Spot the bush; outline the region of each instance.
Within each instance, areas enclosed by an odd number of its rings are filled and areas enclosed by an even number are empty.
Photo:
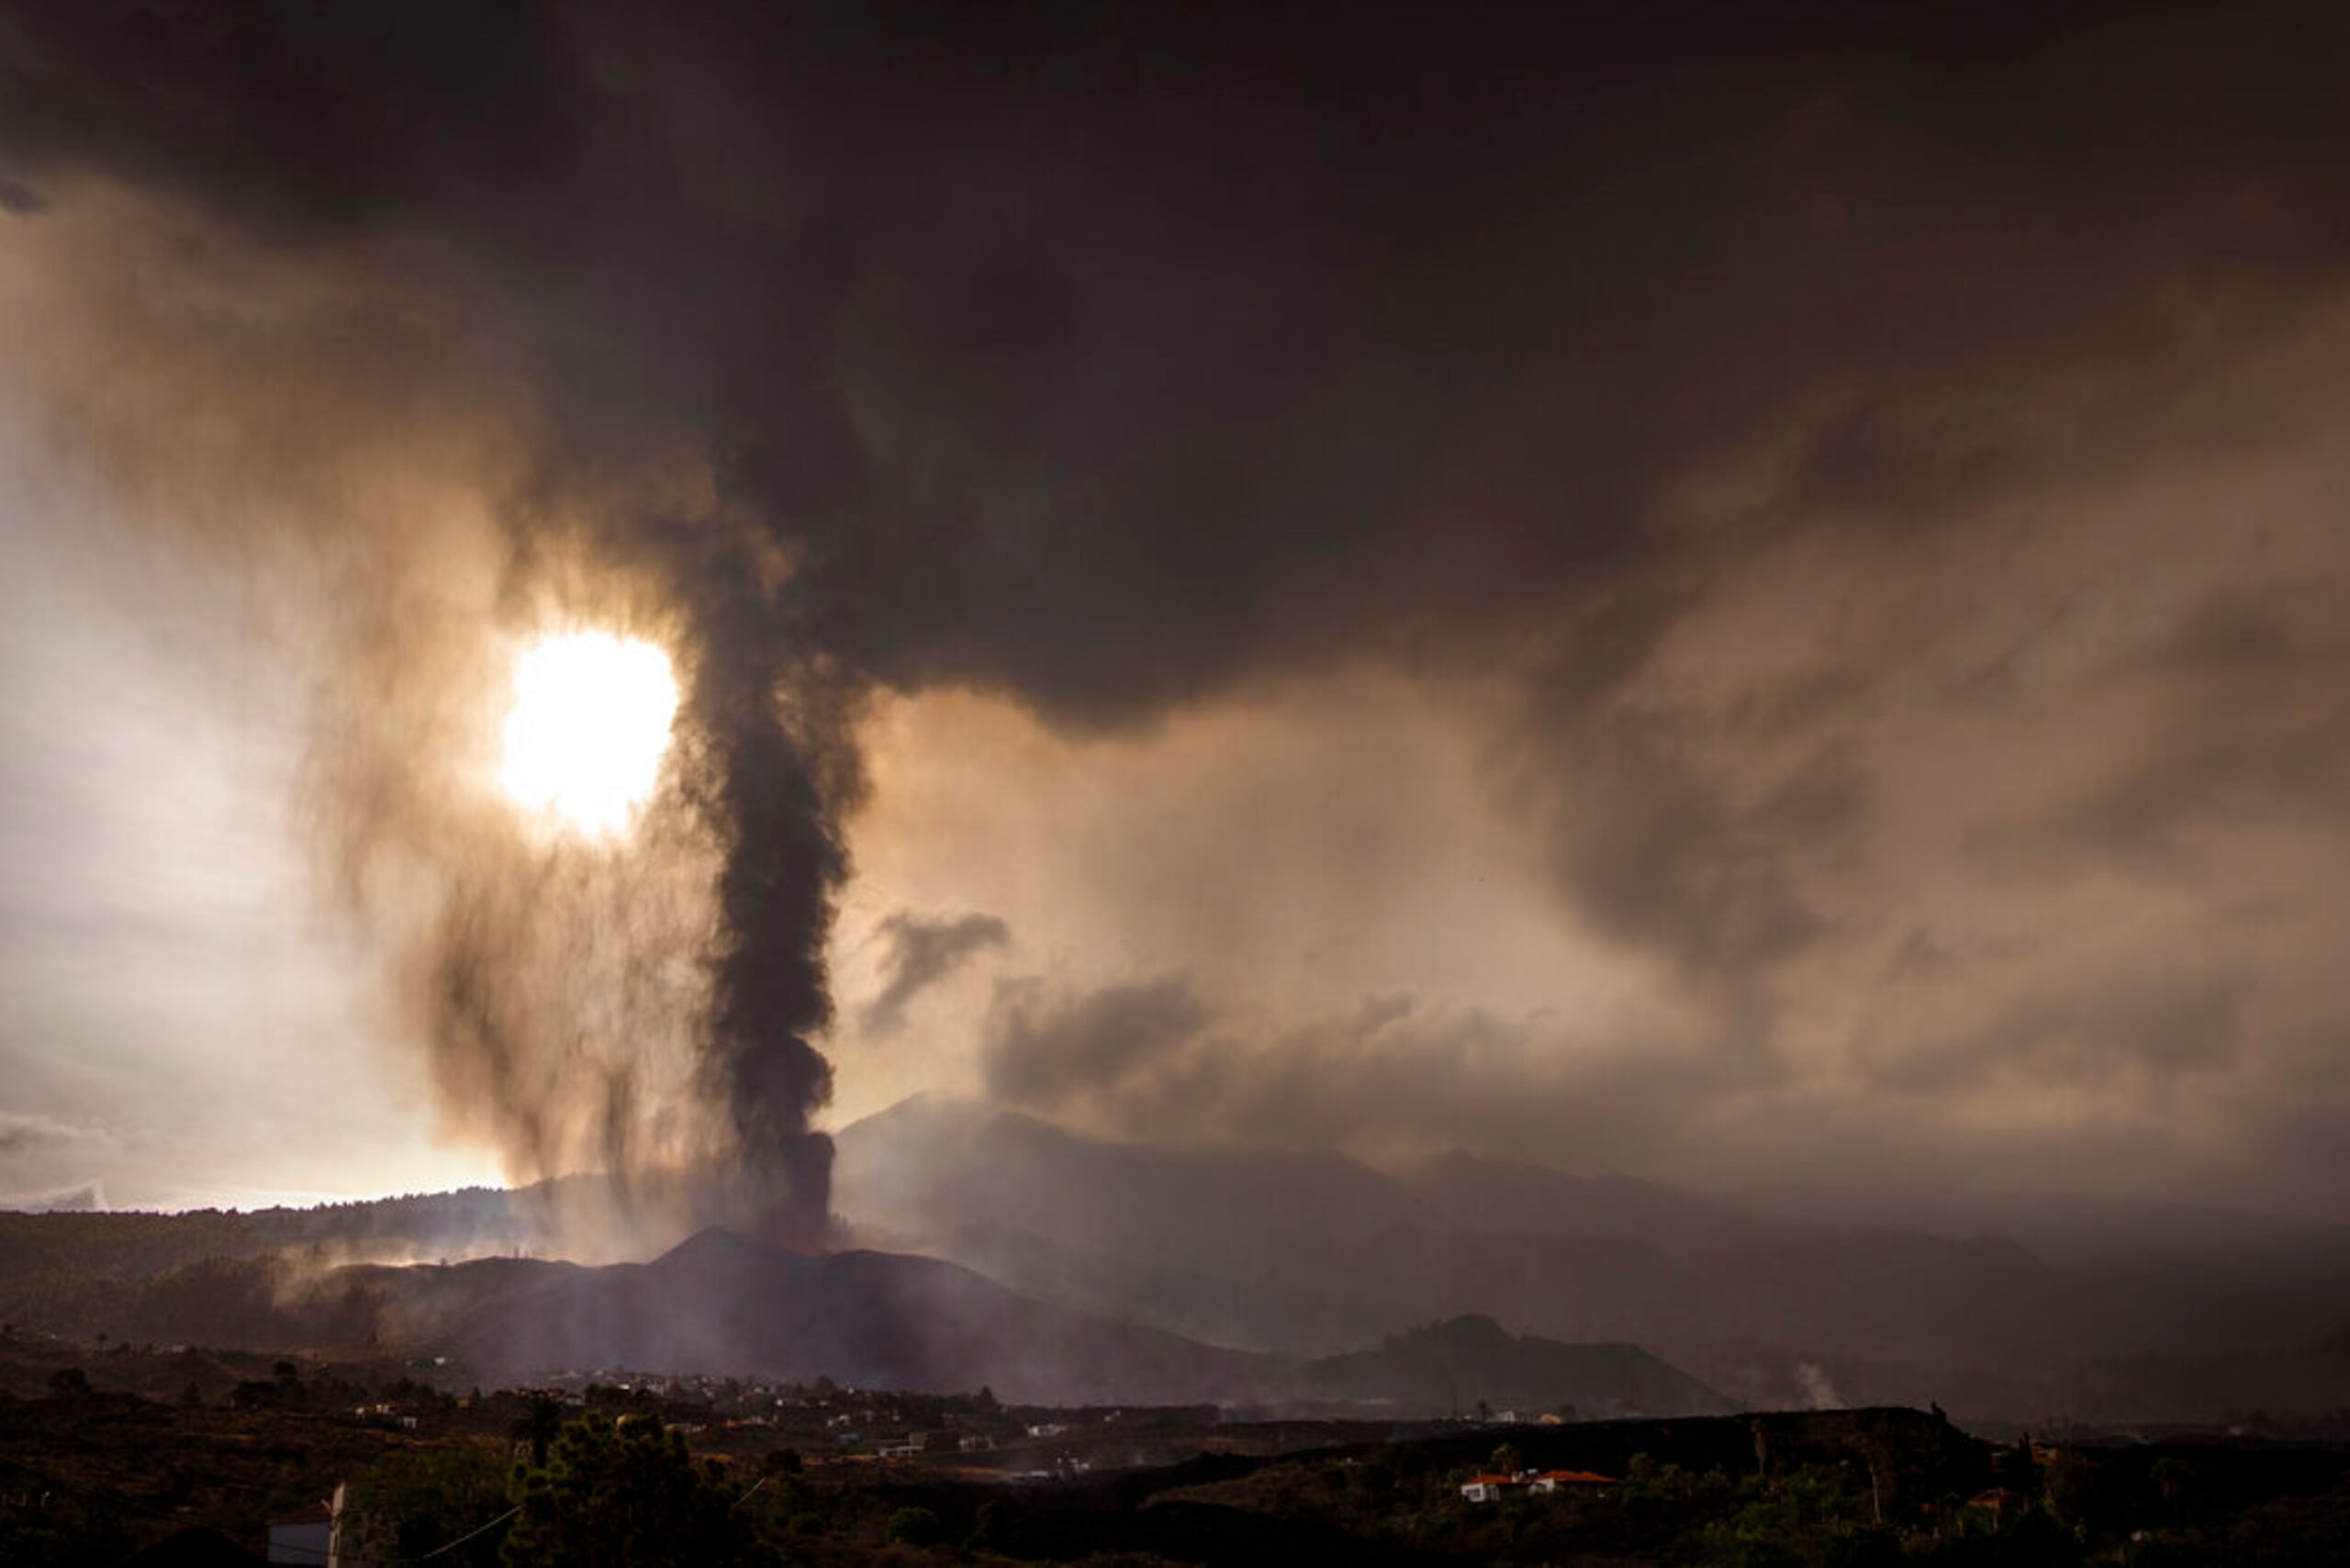
[[[909,1507],[896,1512],[888,1522],[886,1538],[889,1542],[921,1548],[934,1546],[943,1539],[944,1531],[939,1518],[932,1510],[922,1507]]]

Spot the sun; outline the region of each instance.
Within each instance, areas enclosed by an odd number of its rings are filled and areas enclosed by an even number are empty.
[[[500,786],[516,805],[585,834],[610,835],[624,832],[655,789],[668,745],[679,694],[666,653],[656,644],[600,632],[581,632],[543,637],[518,655],[513,674],[514,704],[505,722]]]

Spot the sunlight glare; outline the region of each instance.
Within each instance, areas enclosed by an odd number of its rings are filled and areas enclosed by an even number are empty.
[[[514,703],[505,723],[501,786],[514,803],[582,833],[609,835],[622,832],[656,785],[679,695],[666,653],[654,643],[585,631],[543,638],[520,654],[514,670]]]

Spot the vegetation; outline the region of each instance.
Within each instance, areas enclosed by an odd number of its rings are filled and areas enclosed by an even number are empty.
[[[350,1556],[361,1562],[385,1558],[413,1560],[437,1551],[445,1554],[433,1560],[459,1568],[491,1568],[498,1562],[505,1527],[482,1528],[511,1509],[512,1467],[484,1445],[398,1450],[386,1456],[352,1481],[347,1496],[346,1540],[353,1543]]]
[[[924,1548],[937,1544],[943,1539],[944,1530],[937,1515],[926,1507],[910,1507],[898,1510],[890,1518],[885,1537],[890,1542]]]
[[[518,1515],[503,1547],[502,1561],[515,1568],[605,1562],[666,1568],[723,1568],[744,1560],[749,1544],[732,1509],[736,1498],[715,1465],[695,1461],[680,1434],[645,1418],[621,1422],[593,1414],[566,1427],[554,1444],[546,1466],[527,1471]]]
[[[1249,1426],[1195,1412],[1000,1410],[974,1397],[738,1385],[654,1388],[639,1378],[562,1395],[541,1390],[457,1396],[397,1378],[367,1384],[350,1369],[263,1359],[238,1365],[241,1383],[271,1391],[260,1403],[137,1398],[87,1375],[39,1398],[0,1397],[0,1562],[105,1562],[195,1525],[254,1549],[267,1518],[315,1505],[348,1479],[345,1538],[354,1562],[429,1560],[472,1568],[587,1561],[661,1564],[1074,1562],[1135,1564],[1260,1561],[1663,1563],[1699,1568],[1953,1568],[2020,1564],[2118,1568],[2245,1563],[2274,1568],[2350,1560],[2350,1448],[2217,1442],[2166,1449],[1986,1445],[1929,1414],[1893,1410],[1504,1428],[1440,1422],[1408,1430],[1336,1423]],[[1606,1482],[1472,1503],[1460,1489],[1471,1475],[1549,1469],[1594,1472]],[[957,1431],[1022,1432],[1046,1417],[1057,1431],[1011,1457],[925,1439]],[[1191,1459],[1128,1469],[1138,1434],[1172,1417]],[[107,1369],[148,1353],[58,1346],[45,1372]],[[1087,1451],[1102,1465],[1037,1473],[1040,1461]],[[869,1433],[852,1447],[820,1435],[846,1421]],[[876,1445],[918,1448],[916,1458],[879,1459]]]
[[[509,1435],[518,1442],[529,1445],[531,1465],[542,1469],[547,1464],[550,1447],[563,1430],[565,1407],[559,1396],[542,1391],[531,1391],[523,1395],[522,1407],[509,1426]]]

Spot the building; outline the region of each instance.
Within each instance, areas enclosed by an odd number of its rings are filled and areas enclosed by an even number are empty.
[[[1509,1493],[1523,1490],[1526,1484],[1514,1476],[1494,1473],[1476,1475],[1461,1485],[1461,1495],[1468,1501],[1480,1504],[1497,1501]]]
[[[1563,1491],[1587,1491],[1617,1484],[1617,1479],[1585,1471],[1551,1470],[1539,1473],[1529,1473],[1525,1478],[1530,1491],[1539,1494],[1550,1494]]]

